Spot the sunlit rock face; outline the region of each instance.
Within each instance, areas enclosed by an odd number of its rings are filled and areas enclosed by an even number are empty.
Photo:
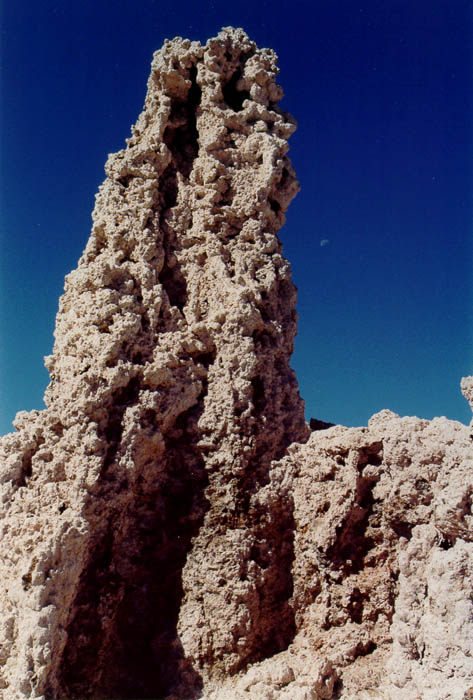
[[[372,418],[366,428],[335,427],[313,433],[305,445],[292,445],[283,459],[273,463],[269,484],[254,497],[272,509],[275,503],[291,502],[294,531],[293,593],[290,603],[295,615],[296,633],[288,649],[254,666],[236,680],[236,691],[230,682],[211,699],[256,698],[288,699],[301,698],[359,700],[463,700],[473,695],[473,659],[470,652],[473,635],[473,518],[471,508],[473,489],[473,455],[470,428],[442,417],[428,421],[383,411]]]
[[[294,630],[291,596],[292,531],[284,511],[254,510],[250,500],[267,482],[270,462],[282,456],[291,442],[309,437],[295,378],[289,364],[296,328],[295,291],[277,234],[298,185],[286,153],[295,122],[276,106],[283,93],[276,82],[276,55],[256,47],[241,30],[227,29],[205,46],[179,38],[166,43],[154,56],[144,109],[124,150],[108,157],[107,177],[97,196],[90,239],[75,271],[68,275],[57,318],[54,353],[46,362],[52,378],[46,393],[47,410],[17,416],[18,433],[3,438],[3,466],[7,593],[4,606],[11,630],[5,640],[4,686],[50,697],[159,697],[173,690],[193,693],[205,677],[237,672],[243,665],[286,647]]]
[[[471,656],[473,557],[471,433],[468,427],[442,418],[430,422],[381,412],[363,429],[331,428],[309,433],[290,360],[296,328],[295,291],[277,234],[298,184],[286,153],[295,122],[276,105],[281,98],[274,52],[256,47],[242,30],[227,28],[205,45],[176,38],[154,55],[145,104],[125,149],[109,157],[93,215],[93,230],[77,268],[67,278],[57,317],[54,353],[45,360],[51,376],[45,410],[17,414],[17,432],[0,439],[2,559],[0,687],[6,699],[56,700],[137,698],[315,700],[319,698],[463,699],[473,683]],[[471,377],[463,382],[465,396],[471,400]]]

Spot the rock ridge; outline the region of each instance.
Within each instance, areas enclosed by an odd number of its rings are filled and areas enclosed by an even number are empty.
[[[282,96],[275,52],[257,47],[242,30],[228,27],[203,45],[179,37],[154,54],[144,107],[124,149],[107,158],[106,178],[96,197],[91,235],[76,269],[67,276],[57,315],[53,354],[45,359],[50,375],[43,411],[20,412],[14,421],[17,431],[0,439],[0,524],[3,544],[0,649],[0,697],[16,700],[130,699],[139,698],[304,700],[366,698],[463,700],[473,688],[471,641],[473,634],[472,428],[444,419],[401,418],[385,410],[372,418],[367,428],[344,428],[314,420],[310,431],[290,361],[296,329],[296,291],[277,234],[299,186],[286,152],[296,122],[277,106]],[[463,395],[472,403],[472,377],[462,380]]]

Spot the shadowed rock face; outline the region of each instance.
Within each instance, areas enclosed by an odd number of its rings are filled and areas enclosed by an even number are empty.
[[[27,582],[21,590],[12,577],[7,604],[18,614],[23,636],[43,630],[42,658],[25,659],[37,650],[34,640],[13,637],[4,679],[53,698],[80,697],[155,698],[175,691],[194,698],[205,677],[234,672],[248,662],[285,648],[294,634],[293,614],[288,602],[291,595],[292,529],[284,513],[250,509],[250,496],[267,483],[270,461],[283,455],[290,442],[309,436],[294,376],[289,364],[296,329],[295,292],[277,234],[298,185],[285,152],[295,123],[276,106],[283,93],[275,81],[276,55],[256,47],[241,30],[227,29],[205,46],[178,38],[167,43],[154,56],[145,105],[125,149],[109,157],[106,167],[107,178],[97,194],[92,234],[76,270],[68,275],[57,318],[54,353],[46,362],[52,378],[46,393],[47,410],[18,416],[18,434],[5,437],[5,502],[9,518],[28,510],[39,536],[29,549],[13,554],[8,569]],[[29,524],[20,517],[18,537],[27,538]],[[268,526],[270,519],[278,519],[277,529]]]
[[[368,428],[347,429],[316,421],[311,436],[289,362],[296,330],[295,292],[277,235],[298,185],[286,153],[295,122],[276,105],[281,96],[274,52],[258,49],[242,30],[227,28],[204,46],[180,38],[167,42],[154,56],[144,109],[124,150],[109,157],[93,215],[93,230],[77,269],[68,275],[57,318],[54,354],[45,360],[51,376],[44,411],[17,414],[15,433],[0,439],[2,559],[0,685],[8,698],[83,699],[182,698],[316,700],[320,698],[461,698],[473,682],[467,639],[471,639],[472,521],[471,437],[469,428],[443,418],[429,423],[384,412],[373,418]],[[464,393],[471,399],[471,380],[465,380]]]

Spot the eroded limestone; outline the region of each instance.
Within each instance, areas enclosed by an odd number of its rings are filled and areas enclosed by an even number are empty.
[[[295,122],[276,105],[281,98],[274,52],[258,49],[242,30],[226,29],[205,45],[178,38],[166,43],[154,56],[145,105],[125,149],[109,157],[93,215],[93,230],[77,268],[67,277],[58,312],[53,355],[46,359],[51,378],[44,411],[17,414],[16,432],[0,439],[2,563],[0,688],[6,700],[43,700],[161,698],[228,700],[408,699],[463,700],[473,685],[471,656],[473,556],[471,429],[453,421],[400,418],[386,410],[373,418],[367,428],[351,429],[314,422],[317,432],[310,433],[289,361],[296,329],[295,291],[277,234],[298,184],[286,153]],[[472,377],[462,382],[466,399],[472,400]]]

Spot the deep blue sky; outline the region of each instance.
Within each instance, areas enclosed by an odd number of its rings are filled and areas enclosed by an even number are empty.
[[[473,372],[473,215],[472,3],[468,0],[293,0],[185,1],[163,0],[17,0],[3,3],[0,20],[2,64],[0,314],[0,434],[10,431],[15,412],[22,409],[43,408],[42,397],[48,378],[41,359],[52,350],[54,320],[65,274],[75,266],[89,235],[94,195],[102,179],[106,154],[120,149],[142,107],[152,54],[165,39],[178,35],[204,41],[225,25],[242,26],[259,45],[274,48],[280,57],[280,80],[286,95],[282,104],[300,122],[289,152],[303,189],[291,206],[281,237],[299,292],[299,329],[293,361],[309,416],[348,425],[364,425],[371,414],[382,409],[429,418],[439,414],[468,423],[471,414],[459,390],[460,377]]]

